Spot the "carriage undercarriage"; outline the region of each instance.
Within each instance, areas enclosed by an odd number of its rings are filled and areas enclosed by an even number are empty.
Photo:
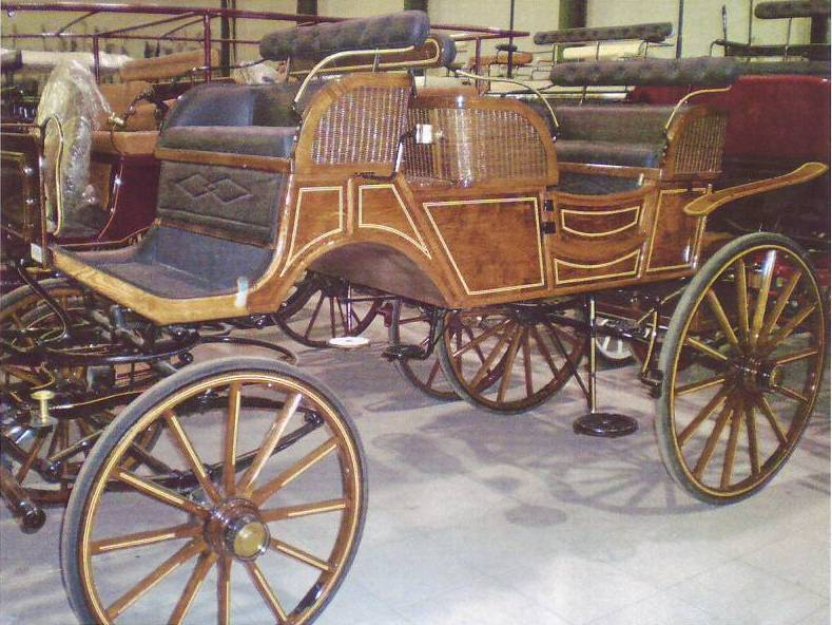
[[[42,506],[68,503],[62,545],[65,578],[78,618],[107,623],[144,615],[141,599],[184,565],[194,567],[168,621],[183,621],[209,574],[217,576],[216,619],[225,623],[231,612],[232,570],[243,571],[277,623],[313,621],[336,592],[358,547],[366,506],[365,460],[354,424],[330,389],[284,361],[292,356],[274,345],[235,336],[232,330],[276,325],[308,346],[359,333],[379,314],[389,324],[391,344],[383,353],[415,384],[438,399],[462,398],[489,412],[512,415],[541,405],[571,382],[582,392],[589,413],[574,423],[578,433],[622,436],[636,427],[626,416],[599,412],[596,398],[597,336],[628,340],[640,361],[639,379],[656,400],[658,446],[669,474],[694,497],[713,504],[735,503],[765,487],[791,455],[815,407],[827,354],[826,296],[805,250],[784,236],[757,232],[736,238],[708,230],[709,216],[734,200],[811,181],[827,170],[811,162],[786,175],[713,192],[720,165],[725,117],[690,102],[667,108],[564,107],[555,111],[556,143],[546,121],[522,103],[460,93],[416,94],[409,74],[381,72],[269,87],[206,85],[187,93],[166,122],[155,155],[163,162],[156,222],[139,242],[113,250],[75,251],[53,244],[40,251],[62,278],[36,281],[20,266],[26,286],[2,297],[2,493],[27,532],[43,525]],[[422,14],[410,12],[377,34],[373,62],[424,43],[428,25]],[[672,84],[729,84],[735,76],[729,63],[652,61]],[[110,587],[107,573],[145,547],[171,541],[180,547],[127,589]],[[193,364],[195,349],[214,342],[236,342],[279,351],[278,358],[240,358]],[[279,60],[310,51],[287,34],[275,33],[260,45],[264,57]],[[126,528],[108,526],[104,510],[138,511]],[[296,566],[299,573],[277,591],[277,562]],[[625,140],[615,143],[600,135],[612,122]],[[225,107],[233,100],[249,117]]]

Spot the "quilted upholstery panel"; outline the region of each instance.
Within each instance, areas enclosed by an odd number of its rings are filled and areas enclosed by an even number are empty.
[[[419,11],[404,11],[399,13],[369,18],[318,24],[276,31],[265,36],[260,43],[260,53],[263,58],[277,61],[289,59],[317,62],[336,52],[393,48],[403,48],[422,45],[429,32],[429,20],[426,13]]]
[[[830,14],[830,4],[829,0],[792,0],[790,1],[783,1],[765,2],[758,4],[755,8],[755,17],[762,19],[778,19],[804,17],[828,17]]]
[[[158,215],[165,224],[193,225],[215,236],[266,245],[271,242],[277,226],[278,206],[285,188],[285,176],[279,174],[223,167],[170,162],[165,162],[162,167],[159,190]]]
[[[708,87],[727,86],[734,82],[739,73],[739,65],[734,59],[709,57],[697,57],[681,59],[649,59],[632,61],[567,62],[554,65],[549,77],[553,84],[561,86],[689,86]]]
[[[611,141],[621,143],[664,143],[664,126],[671,114],[674,107],[645,105],[573,105],[556,107],[555,112],[560,124],[559,139],[573,139],[603,141]]]
[[[642,40],[655,43],[662,42],[673,33],[673,23],[666,22],[664,23],[652,23],[607,27],[561,29],[563,30],[539,32],[534,35],[534,42],[538,45],[546,45],[595,41],[630,40]]]

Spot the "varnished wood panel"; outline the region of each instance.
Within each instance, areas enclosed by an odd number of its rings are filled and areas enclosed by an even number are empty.
[[[431,259],[430,252],[422,236],[419,232],[402,199],[394,185],[390,184],[380,184],[376,185],[362,185],[358,187],[358,229],[379,231],[399,237],[414,246],[426,256]]]
[[[704,194],[705,189],[696,189],[691,191],[681,189],[660,191],[651,236],[646,268],[647,272],[690,267],[694,261],[704,219],[685,214],[683,207]]]
[[[627,236],[633,233],[638,227],[641,211],[641,204],[607,210],[592,210],[577,208],[563,208],[559,211],[560,217],[560,225],[565,237],[574,236],[588,238],[600,238],[614,235]]]
[[[424,207],[438,238],[467,294],[472,295],[519,291],[526,288],[543,287],[545,278],[538,209],[538,199],[534,197],[424,202]]]
[[[346,222],[344,198],[344,189],[340,185],[330,187],[312,187],[300,188],[297,192],[296,206],[291,233],[286,265],[280,275],[284,275],[294,261],[300,257],[309,249],[329,236],[344,232]]]

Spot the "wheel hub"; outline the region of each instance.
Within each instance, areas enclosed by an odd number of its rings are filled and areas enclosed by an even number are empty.
[[[742,386],[749,390],[761,392],[770,391],[782,382],[783,374],[782,368],[775,363],[770,361],[751,358],[746,358],[738,362],[735,366]]]
[[[249,500],[238,498],[232,498],[223,502],[213,510],[205,528],[206,540],[217,553],[228,555],[242,561],[250,561],[254,560],[266,551],[271,539],[269,528],[262,520],[256,506]]]

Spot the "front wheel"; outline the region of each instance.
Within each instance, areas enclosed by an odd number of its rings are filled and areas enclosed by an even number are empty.
[[[823,300],[818,283],[805,251],[785,236],[759,233],[738,237],[708,260],[687,287],[672,318],[658,362],[664,380],[658,406],[657,435],[664,462],[671,476],[695,497],[711,504],[734,503],[757,492],[777,473],[794,450],[810,418],[820,390],[827,345],[827,332]]]
[[[310,376],[280,362],[253,358],[227,358],[189,367],[164,380],[133,402],[110,426],[83,467],[69,503],[62,530],[62,570],[72,605],[81,623],[181,623],[185,621],[205,623],[310,623],[323,611],[345,577],[358,547],[366,510],[366,486],[363,454],[353,423],[331,391]],[[154,423],[162,426],[162,436],[148,461],[127,470],[123,462],[138,436]]]

